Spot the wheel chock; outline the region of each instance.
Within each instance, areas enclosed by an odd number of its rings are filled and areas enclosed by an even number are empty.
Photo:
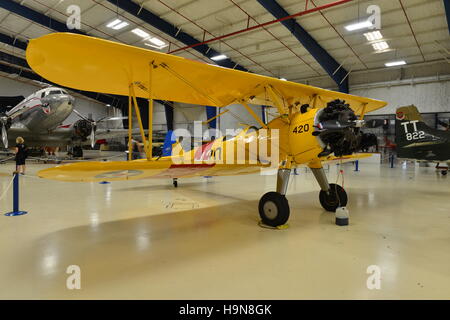
[[[259,221],[258,224],[260,227],[269,229],[278,230],[284,230],[289,228],[289,224],[286,224],[275,227],[264,224],[262,221]]]

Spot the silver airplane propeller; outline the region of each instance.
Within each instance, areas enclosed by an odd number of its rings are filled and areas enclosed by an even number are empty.
[[[8,141],[7,130],[5,126],[6,125],[2,125],[2,141],[5,148],[8,148]]]
[[[101,118],[97,120],[90,119],[86,117],[76,110],[72,110],[82,119],[87,121],[91,123],[91,131],[90,135],[91,147],[94,148],[96,140],[95,133],[97,124],[101,122],[107,121],[124,120],[129,118],[127,117],[112,117],[108,116]]]
[[[0,117],[0,124],[2,128],[2,141],[5,148],[8,148],[8,136],[7,131],[8,117],[4,114],[3,113]]]

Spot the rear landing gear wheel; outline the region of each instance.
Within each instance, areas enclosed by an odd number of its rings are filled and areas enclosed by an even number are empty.
[[[338,207],[342,207],[347,205],[348,199],[346,192],[340,185],[334,184],[329,184],[330,188],[328,193],[322,190],[319,195],[319,199],[321,204],[324,209],[331,212],[335,212]]]
[[[76,147],[73,147],[73,157],[78,158],[82,158],[83,156],[83,151],[82,147],[78,146],[74,146]]]
[[[285,196],[279,193],[275,192],[269,192],[264,194],[259,203],[259,212],[262,222],[267,225],[273,227],[284,225],[288,221],[290,213],[289,205],[287,200]]]
[[[446,170],[444,170],[440,173],[444,176],[446,176],[448,173],[448,171]]]
[[[173,179],[173,185],[176,189],[178,187],[178,183],[176,179]]]

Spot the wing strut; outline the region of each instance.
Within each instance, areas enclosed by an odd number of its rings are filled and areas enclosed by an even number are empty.
[[[131,88],[131,83],[129,89],[128,105],[129,103],[128,112],[128,160],[131,161],[132,159],[132,122],[133,114],[132,107]]]
[[[153,77],[154,61],[152,61],[149,65],[149,72],[148,101],[149,105],[148,116],[148,139],[149,141],[146,150],[147,159],[150,160],[152,159],[153,139],[153,110],[154,106],[153,101],[153,94],[152,83]]]
[[[274,90],[274,88],[270,85],[268,85],[265,87],[267,92],[268,92],[270,97],[272,101],[275,105],[276,106],[281,117],[285,118],[288,114],[286,109],[284,105],[284,102],[282,98],[280,99],[279,97]]]
[[[267,129],[267,126],[255,113],[248,105],[244,100],[240,100],[241,103],[246,109],[250,114],[262,127]]]

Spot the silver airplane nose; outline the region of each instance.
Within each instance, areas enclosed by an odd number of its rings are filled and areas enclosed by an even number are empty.
[[[50,95],[45,97],[41,99],[43,111],[47,114],[59,113],[63,114],[68,115],[72,112],[74,104],[75,99],[71,96],[67,94],[56,94]]]

